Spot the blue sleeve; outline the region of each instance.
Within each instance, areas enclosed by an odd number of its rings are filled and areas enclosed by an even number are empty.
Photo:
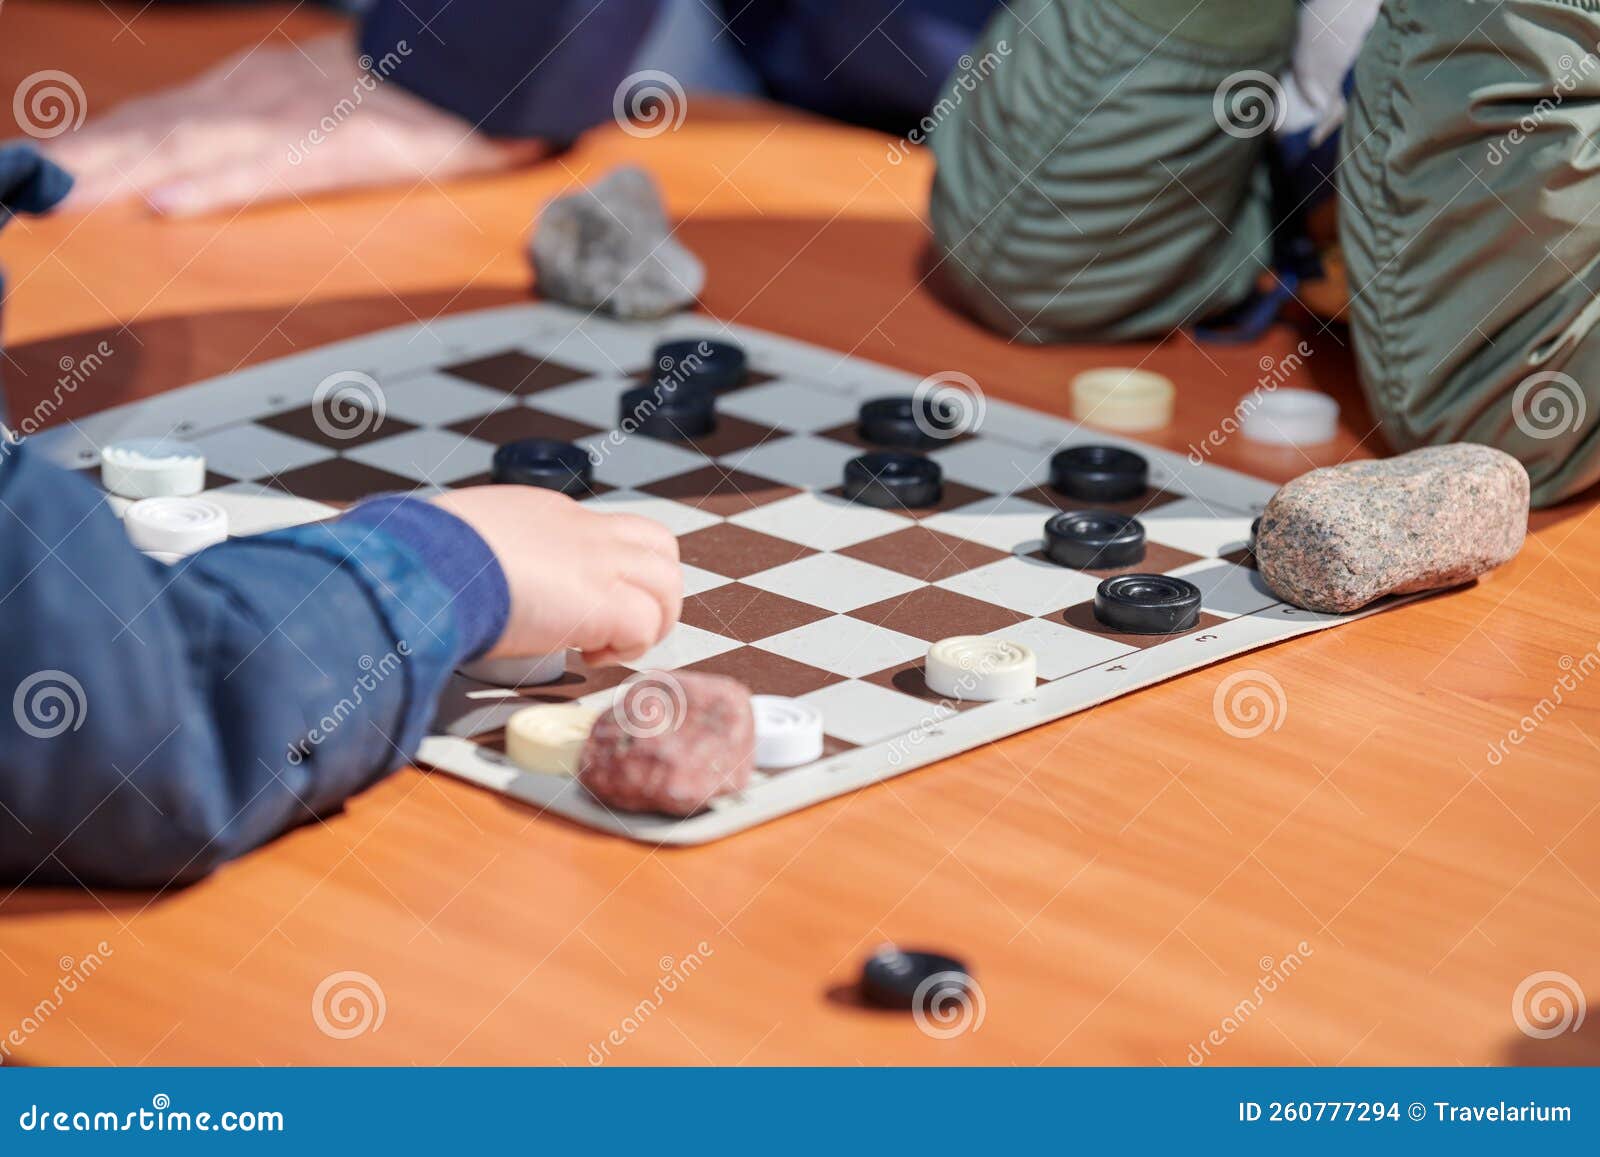
[[[461,117],[490,136],[538,138],[564,144],[612,115],[612,99],[649,31],[660,0],[539,0],[527,4],[492,0],[378,0],[364,21],[360,44],[372,72]]]
[[[408,499],[331,522],[227,541],[168,569],[138,553],[94,486],[30,453],[25,444],[0,447],[0,749],[0,879],[15,883],[157,887],[186,882],[296,826],[327,814],[412,754],[427,728],[439,690],[455,664],[487,646],[503,629],[508,600],[498,563],[472,529],[436,507]]]

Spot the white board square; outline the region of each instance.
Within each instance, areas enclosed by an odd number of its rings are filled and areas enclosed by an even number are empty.
[[[1039,677],[1051,680],[1134,653],[1137,648],[1044,619],[1034,618],[994,632],[991,636],[1027,645],[1036,653]]]
[[[856,400],[827,392],[789,380],[780,380],[737,391],[718,399],[717,406],[720,411],[780,430],[808,432],[840,426],[855,419],[859,408]]]
[[[683,596],[687,598],[728,584],[732,579],[684,563],[681,568],[683,572]]]
[[[532,408],[546,411],[604,430],[611,430],[619,419],[621,394],[636,383],[619,376],[585,379],[536,393],[526,400]]]
[[[1213,557],[1248,542],[1252,517],[1246,514],[1235,515],[1230,509],[1216,507],[1196,498],[1186,498],[1142,513],[1139,518],[1150,541],[1164,543],[1203,557]]]
[[[861,745],[877,743],[949,717],[955,709],[919,699],[886,688],[852,679],[798,697],[822,712],[824,733]]]
[[[929,646],[926,642],[890,629],[844,616],[837,615],[758,641],[755,646],[800,662],[855,678],[886,669],[925,654]]]
[[[933,451],[928,454],[944,468],[946,478],[965,483],[993,493],[1005,494],[1028,489],[1048,481],[1050,451],[1018,446],[998,438],[985,438],[981,434],[950,447]]]
[[[1040,539],[1046,522],[1057,511],[1029,500],[1006,496],[981,499],[958,508],[923,520],[923,525],[931,529],[981,543],[1009,553]]]
[[[863,452],[857,448],[809,434],[798,434],[767,440],[749,449],[722,456],[719,461],[724,465],[795,486],[823,490],[842,483],[845,463]]]
[[[1037,615],[1093,598],[1099,581],[1094,577],[1047,561],[1016,555],[1009,557],[939,581],[934,585],[1030,615]]]
[[[335,456],[335,452],[308,441],[290,436],[269,428],[247,423],[200,436],[194,440],[206,459],[208,469],[236,480],[254,480],[273,476]]]
[[[1220,560],[1206,560],[1170,572],[1195,584],[1202,591],[1202,609],[1222,616],[1233,617],[1254,613],[1281,601],[1275,596],[1255,569]]]
[[[910,592],[922,585],[919,581],[881,567],[832,553],[820,553],[746,577],[745,584],[835,612],[840,613]]]
[[[380,385],[387,414],[417,425],[447,425],[466,418],[480,416],[517,403],[505,394],[451,375],[429,371]]]
[[[591,451],[595,478],[610,485],[627,488],[639,486],[698,468],[708,461],[703,455],[680,446],[636,434],[613,437],[609,432],[581,438],[577,444]]]
[[[345,452],[345,457],[421,482],[441,486],[488,471],[495,447],[485,441],[463,436],[447,430],[424,427],[356,447]]]
[[[910,518],[851,502],[830,495],[805,492],[732,516],[728,522],[819,550],[836,550],[904,529],[912,524]]]
[[[624,665],[637,670],[672,669],[690,665],[734,649],[741,645],[738,641],[680,622],[664,640],[638,659]]]

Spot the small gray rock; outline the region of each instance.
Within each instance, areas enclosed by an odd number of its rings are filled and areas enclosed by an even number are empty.
[[[599,309],[621,318],[655,318],[692,304],[705,284],[704,264],[674,238],[652,177],[636,166],[617,168],[591,187],[549,202],[537,223],[529,248],[540,294],[548,298],[585,309]]]
[[[1257,534],[1256,559],[1262,579],[1280,598],[1308,610],[1327,613],[1351,612],[1381,597],[1461,584],[1511,559],[1521,547],[1527,529],[1530,479],[1522,465],[1507,453],[1482,445],[1460,443],[1421,449],[1386,460],[1360,461],[1312,471],[1284,485],[1265,508]]]

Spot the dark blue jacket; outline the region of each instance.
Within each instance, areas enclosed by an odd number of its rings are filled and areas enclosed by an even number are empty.
[[[483,541],[461,521],[425,503],[407,499],[372,500],[334,522],[227,541],[168,569],[136,551],[97,488],[33,453],[25,440],[0,443],[0,882],[158,887],[188,881],[293,827],[327,814],[412,754],[426,729],[442,684],[456,662],[487,647],[502,631],[509,602],[501,569]],[[71,182],[27,149],[0,147],[0,225],[15,211],[41,211],[63,195]]]
[[[365,20],[360,47],[381,71],[432,103],[455,112],[490,135],[569,141],[587,128],[611,118],[615,89],[630,72],[662,0],[379,0]],[[704,0],[719,13],[720,35],[735,47],[775,99],[824,114],[897,131],[908,129],[938,101],[944,83],[999,2],[992,0]]]

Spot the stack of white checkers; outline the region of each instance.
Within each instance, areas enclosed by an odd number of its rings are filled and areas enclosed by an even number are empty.
[[[925,661],[924,680],[934,693],[961,701],[993,701],[1028,696],[1037,684],[1037,659],[1032,649],[1011,641],[979,636],[956,636],[932,644]],[[572,776],[579,772],[583,747],[603,709],[578,703],[532,705],[513,713],[506,722],[506,756],[523,770]],[[771,695],[751,696],[755,727],[755,765],[767,771],[803,766],[821,758],[824,750],[823,715],[815,706],[796,699]],[[465,666],[461,673],[477,681],[515,687],[554,683],[566,673],[566,652],[549,655],[482,661]]]
[[[158,438],[137,438],[111,443],[100,452],[101,483],[110,494],[132,501],[124,514],[124,524],[131,543],[151,558],[170,564],[228,538],[228,516],[220,505],[198,496],[206,486],[206,461],[198,448],[181,440]]]

